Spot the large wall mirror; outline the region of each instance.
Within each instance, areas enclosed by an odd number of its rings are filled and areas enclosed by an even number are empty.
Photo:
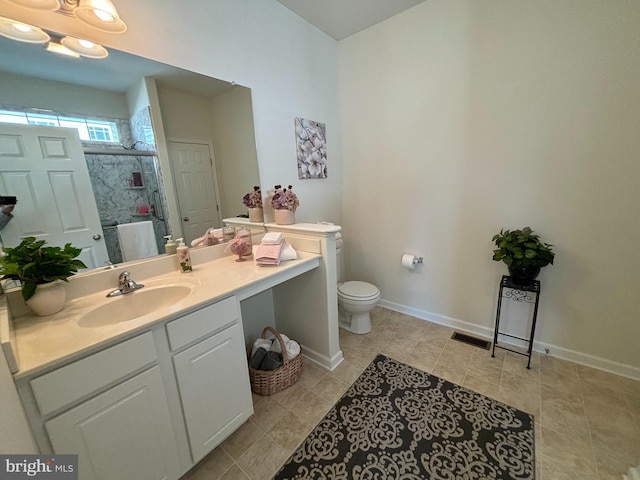
[[[24,115],[21,126],[0,121],[0,195],[18,196],[13,219],[0,233],[6,246],[13,246],[22,236],[33,235],[55,244],[68,241],[84,249],[82,258],[88,266],[100,267],[107,261],[119,263],[133,258],[121,248],[122,234],[127,235],[125,225],[151,222],[158,253],[163,254],[163,237],[170,233],[189,242],[211,228],[221,227],[221,219],[247,213],[241,199],[259,180],[250,89],[111,49],[106,59],[67,58],[47,51],[40,45],[26,44],[0,37],[0,115]],[[51,231],[54,218],[65,234],[86,230],[87,240],[76,236],[56,237]],[[73,154],[86,162],[86,173],[77,172],[65,162]],[[90,137],[51,125],[72,126],[83,118],[87,122],[78,132],[90,131]],[[79,139],[79,153],[65,142],[72,142]],[[95,210],[90,209],[86,198],[95,199]],[[34,170],[45,164],[49,166],[41,174]],[[139,225],[133,225],[134,239]],[[97,216],[92,225],[89,216]]]

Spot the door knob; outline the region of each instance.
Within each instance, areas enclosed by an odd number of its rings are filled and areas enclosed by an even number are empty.
[[[103,237],[99,234],[94,234],[92,238],[97,241],[98,240],[99,240]]]
[[[190,220],[189,217],[185,217],[187,216],[183,217],[183,221],[188,222]]]

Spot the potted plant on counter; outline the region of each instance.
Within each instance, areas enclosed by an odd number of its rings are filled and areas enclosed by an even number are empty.
[[[0,273],[3,279],[19,280],[22,285],[22,296],[29,307],[37,314],[43,316],[59,312],[63,307],[66,296],[64,285],[59,280],[67,282],[67,278],[73,275],[81,268],[86,268],[85,264],[76,258],[83,250],[72,247],[69,242],[62,248],[55,246],[45,246],[46,240],[38,240],[34,237],[25,237],[17,247],[11,248],[4,248],[5,256],[0,259]]]
[[[271,199],[271,204],[274,209],[275,223],[283,225],[295,224],[295,212],[299,205],[299,201],[297,195],[292,191],[292,187],[290,184],[288,188],[284,188],[280,185],[275,185],[273,195]]]
[[[551,250],[552,245],[540,241],[539,235],[535,234],[529,226],[519,230],[501,230],[499,234],[494,235],[493,240],[497,249],[493,250],[493,261],[503,261],[508,267],[509,273],[515,283],[528,286],[538,275],[541,268],[549,264],[553,264],[555,253]]]
[[[258,222],[260,223],[264,221],[263,211],[263,207],[261,191],[259,186],[254,186],[253,191],[248,193],[244,195],[243,199],[243,203],[248,209],[250,222]]]

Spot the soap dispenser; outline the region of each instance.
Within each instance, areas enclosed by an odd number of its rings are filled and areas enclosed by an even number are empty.
[[[192,271],[192,267],[189,249],[185,244],[183,238],[177,239],[178,243],[177,251],[179,258],[180,271],[183,273],[190,272]]]
[[[172,235],[168,235],[163,237],[167,240],[165,246],[165,251],[167,255],[177,254],[177,243],[173,240]]]

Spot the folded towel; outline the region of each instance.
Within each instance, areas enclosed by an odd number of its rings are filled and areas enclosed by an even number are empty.
[[[261,241],[262,244],[267,245],[274,245],[282,243],[283,240],[283,236],[281,232],[267,232],[263,237]]]
[[[277,266],[280,262],[280,255],[282,250],[283,244],[281,243],[276,245],[266,245],[262,244],[257,247],[255,254],[255,260],[258,265],[273,265]]]
[[[144,221],[140,222],[121,224],[117,225],[117,232],[120,248],[124,262],[146,258],[153,256],[158,256],[158,251],[152,221]]]
[[[280,255],[280,261],[294,260],[298,258],[297,253],[293,247],[287,242],[283,240],[282,245],[282,249]],[[256,257],[256,253],[259,245],[253,245],[252,250],[255,259]]]
[[[259,338],[254,342],[251,354],[253,356],[256,351],[260,348],[263,348],[268,351],[271,349],[272,343],[272,339],[267,339]]]

